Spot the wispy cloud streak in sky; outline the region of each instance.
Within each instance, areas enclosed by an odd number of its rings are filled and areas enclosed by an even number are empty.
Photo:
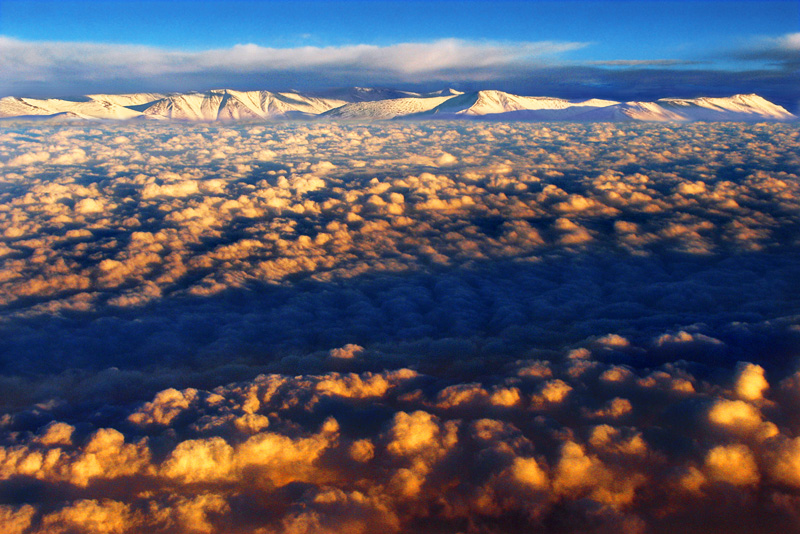
[[[267,75],[279,73],[309,76],[319,79],[329,79],[343,70],[383,82],[422,82],[446,78],[456,81],[471,79],[496,79],[511,70],[528,69],[545,64],[546,59],[587,45],[579,42],[527,42],[515,43],[473,42],[454,39],[444,39],[426,43],[403,43],[387,46],[379,46],[360,44],[336,47],[267,48],[253,44],[241,44],[230,48],[193,52],[132,45],[112,45],[89,43],[25,42],[9,38],[0,38],[0,66],[6,74],[4,91],[15,85],[23,87],[32,82],[52,84],[58,86],[69,82],[90,84],[105,80],[131,81],[139,79],[152,80],[169,74],[177,85],[189,76],[216,80],[225,75]]]

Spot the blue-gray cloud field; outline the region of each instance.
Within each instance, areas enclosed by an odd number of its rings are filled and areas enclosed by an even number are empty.
[[[432,532],[751,533],[800,529],[800,130],[797,123],[593,124],[446,122],[243,122],[231,123],[6,121],[0,131],[0,518],[6,533],[315,533]]]

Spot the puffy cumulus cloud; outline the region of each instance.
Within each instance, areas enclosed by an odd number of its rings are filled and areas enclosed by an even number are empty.
[[[774,448],[768,458],[768,463],[771,477],[780,482],[796,488],[800,486],[800,440],[796,437],[792,439],[777,440]]]
[[[534,361],[526,362],[521,366],[517,372],[517,376],[524,377],[547,378],[552,376],[553,372],[549,361],[536,360]],[[589,351],[585,349],[581,349],[588,355]]]
[[[548,477],[547,473],[540,465],[535,458],[515,457],[510,468],[510,474],[517,482],[524,485],[537,490],[543,490],[548,488]]]
[[[772,422],[764,422],[758,409],[744,401],[736,400],[719,400],[713,405],[708,414],[710,422],[733,434],[746,435],[753,435],[761,439],[773,437],[779,433],[777,428]]]
[[[216,437],[205,439],[186,440],[180,443],[173,451],[163,467],[164,476],[187,483],[215,481],[225,481],[232,476],[234,449],[222,438]]]
[[[624,337],[617,334],[608,334],[601,337],[596,340],[596,343],[602,346],[607,348],[618,349],[628,347],[630,344],[629,340]]]
[[[449,386],[443,389],[438,393],[436,406],[440,408],[451,408],[463,405],[471,405],[482,404],[488,401],[489,396],[487,391],[479,384],[475,383],[469,384],[460,384]]]
[[[75,531],[89,531],[104,534],[119,534],[129,531],[137,526],[137,522],[128,504],[107,499],[99,500],[92,500],[81,500],[56,512],[46,515],[43,520],[43,527],[46,532],[68,533]]]
[[[44,162],[51,158],[49,152],[40,151],[38,152],[29,152],[21,154],[7,161],[5,165],[12,166],[21,166]]]
[[[588,411],[587,414],[593,417],[615,419],[620,418],[632,412],[633,406],[629,400],[617,397],[608,402],[605,406],[593,411]]]
[[[636,383],[641,387],[673,392],[679,394],[690,394],[696,392],[692,376],[678,371],[671,374],[663,371],[654,371],[648,375],[637,380]]]
[[[615,507],[620,507],[628,504],[634,499],[637,489],[647,481],[647,477],[641,473],[630,474],[618,471],[611,466],[605,464],[597,456],[588,454],[580,444],[568,440],[562,447],[561,455],[555,468],[553,489],[556,493],[574,498],[586,496],[598,502]]]
[[[67,446],[72,445],[72,438],[75,428],[68,424],[61,422],[54,421],[46,426],[38,437],[37,440],[45,446],[58,445]]]
[[[629,368],[621,366],[615,365],[603,371],[600,377],[601,381],[609,383],[622,383],[630,380],[633,376],[633,374]]]
[[[368,439],[362,439],[354,441],[349,450],[350,456],[355,460],[359,462],[366,462],[374,458],[375,450],[373,443]]]
[[[728,400],[720,400],[713,405],[709,412],[709,420],[715,424],[731,428],[737,430],[745,430],[757,428],[762,421],[761,416],[757,408],[743,401],[736,400],[732,401]]]
[[[751,401],[758,401],[762,399],[764,394],[769,388],[769,384],[765,377],[765,370],[761,366],[752,364],[745,362],[741,362],[737,367],[737,375],[735,385],[735,391],[738,397],[744,400]]]
[[[345,492],[336,488],[324,488],[305,497],[300,507],[283,520],[280,531],[292,533],[327,533],[350,532],[360,534],[366,534],[372,532],[400,532],[400,522],[395,512],[381,498],[358,491]]]
[[[330,357],[340,359],[350,359],[354,358],[362,352],[364,348],[358,345],[354,344],[348,344],[342,347],[333,349],[330,350]]]
[[[556,379],[546,382],[541,388],[540,392],[532,397],[532,406],[539,407],[546,405],[558,404],[564,401],[573,388],[561,379]]]
[[[50,160],[50,163],[56,165],[72,165],[86,162],[88,158],[86,153],[81,149],[77,147],[58,155],[54,158]]]
[[[332,395],[355,399],[384,396],[389,389],[416,376],[416,372],[408,368],[380,374],[366,373],[360,376],[353,373],[343,376],[332,374],[327,376],[316,384],[316,390],[322,394]]]
[[[307,438],[292,439],[279,433],[263,432],[257,433],[235,447],[231,446],[221,437],[187,440],[182,442],[176,447],[162,466],[163,475],[167,478],[186,484],[229,482],[249,476],[258,476],[258,484],[281,487],[296,481],[325,480],[314,464],[318,457],[337,440],[339,427],[335,420],[331,419],[324,423],[320,433]]]
[[[212,517],[231,513],[230,505],[223,496],[212,493],[206,493],[191,497],[181,497],[168,504],[170,508],[169,519],[165,522],[171,529],[178,529],[188,532],[194,532],[206,534],[211,534],[217,531],[218,527],[211,521]]]
[[[136,412],[127,417],[133,423],[139,425],[153,424],[168,425],[183,411],[187,409],[197,399],[197,391],[193,389],[188,389],[184,391],[179,391],[171,388],[158,393],[153,401],[147,403]]]
[[[599,425],[593,429],[588,442],[597,450],[607,453],[615,453],[633,456],[638,456],[645,457],[648,453],[648,446],[639,432],[627,432],[628,436],[618,428],[613,427],[609,425]]]
[[[683,330],[682,330],[675,334],[666,333],[661,335],[656,338],[655,343],[658,346],[683,346],[695,343],[714,344],[721,344],[721,341],[699,333],[692,334]]]
[[[32,519],[36,512],[35,507],[28,505],[24,505],[18,508],[5,505],[0,505],[0,523],[4,524],[4,529],[11,534],[22,534],[28,530],[32,523]]]
[[[417,457],[430,458],[438,458],[457,442],[456,432],[457,428],[456,422],[451,422],[442,427],[436,417],[424,411],[416,411],[410,414],[403,412],[398,412],[395,416],[389,432],[390,441],[387,445],[387,451],[394,455],[413,458]]]
[[[737,486],[750,486],[758,483],[760,477],[754,456],[747,446],[742,444],[720,445],[710,450],[706,456],[704,465],[713,480],[724,482]]]
[[[60,448],[61,443],[50,444],[39,442],[44,448],[37,445],[7,448],[0,455],[0,478],[7,479],[17,476],[25,476],[41,480],[64,481],[78,487],[85,487],[95,480],[110,480],[146,474],[150,468],[150,453],[145,440],[140,440],[135,443],[126,443],[124,435],[115,429],[101,428],[94,433],[81,448],[70,447]]]
[[[93,434],[80,453],[70,464],[69,480],[80,487],[88,484],[90,480],[98,478],[111,479],[136,475],[147,471],[149,464],[149,459],[150,452],[143,440],[136,443],[126,443],[124,435],[113,429],[99,429]]]
[[[199,193],[199,188],[195,181],[182,181],[160,185],[151,183],[145,185],[141,193],[142,199],[147,199],[161,196],[168,197],[183,197]]]
[[[442,531],[665,532],[707,529],[712,514],[726,533],[753,532],[753,517],[769,517],[787,531],[797,530],[800,375],[794,367],[800,340],[796,292],[800,189],[797,129],[789,125],[580,125],[440,123],[336,124],[66,124],[11,124],[0,133],[0,308],[0,520],[11,532],[373,532]]]

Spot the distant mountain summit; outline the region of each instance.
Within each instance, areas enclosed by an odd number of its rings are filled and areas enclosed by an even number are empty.
[[[570,100],[548,97],[521,96],[495,90],[485,90],[462,93],[451,88],[423,94],[392,89],[355,87],[316,93],[256,91],[239,91],[228,89],[217,89],[205,92],[175,93],[94,94],[74,99],[39,99],[11,97],[0,98],[0,119],[103,119],[114,120],[143,119],[197,121],[224,121],[274,119],[334,120],[363,121],[392,119],[611,122],[645,121],[650,122],[741,121],[753,122],[770,121],[792,121],[798,118],[783,108],[755,94],[735,95],[728,97],[664,98],[651,102],[619,102],[600,99]]]

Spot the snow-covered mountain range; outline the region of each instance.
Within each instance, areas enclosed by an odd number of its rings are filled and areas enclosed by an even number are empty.
[[[688,99],[664,98],[650,102],[619,102],[599,99],[571,100],[547,97],[521,96],[494,90],[486,90],[464,93],[451,89],[427,93],[357,87],[321,93],[219,90],[205,92],[177,93],[94,94],[72,99],[43,99],[8,97],[0,99],[0,118],[51,119],[105,119],[118,120],[143,119],[196,121],[278,119],[372,120],[383,119],[451,119],[599,122],[640,121],[671,122],[715,121],[793,121],[799,117],[755,94],[739,95],[718,98],[706,97]]]

